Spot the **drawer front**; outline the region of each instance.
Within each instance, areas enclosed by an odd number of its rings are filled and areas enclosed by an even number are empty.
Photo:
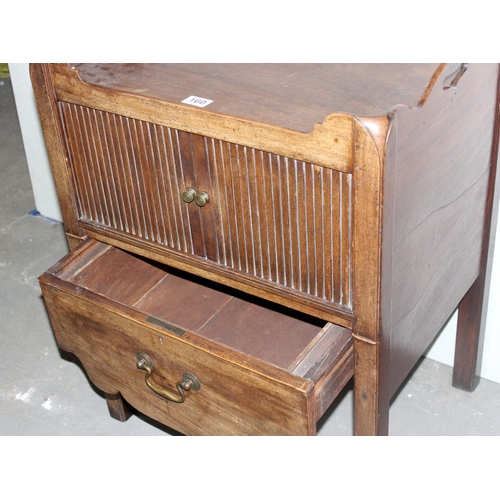
[[[66,103],[60,103],[81,219],[125,233],[144,242],[156,243],[175,251],[194,256],[282,288],[313,296],[325,301],[351,308],[350,270],[351,258],[351,175],[305,162],[129,118]],[[202,207],[183,201],[182,194],[189,188],[208,195],[209,201]]]
[[[238,355],[229,360],[227,350],[210,347],[198,338],[198,343],[178,338],[175,334],[147,323],[146,316],[130,310],[121,305],[95,296],[83,289],[74,290],[64,281],[60,286],[47,283],[51,277],[44,277],[41,283],[45,301],[58,344],[62,349],[74,353],[79,358],[92,382],[103,391],[110,394],[120,393],[135,408],[154,419],[185,434],[196,435],[298,435],[315,433],[316,406],[313,397],[312,382]],[[194,375],[200,383],[199,391],[189,390],[183,403],[172,402],[157,394],[145,384],[145,371],[138,368],[136,355],[140,352],[146,353],[153,362],[153,370],[149,380],[156,386],[176,394],[176,386],[185,372]]]

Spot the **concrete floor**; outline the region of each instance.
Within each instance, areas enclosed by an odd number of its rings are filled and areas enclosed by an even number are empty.
[[[124,424],[110,418],[105,401],[97,389],[92,386],[77,362],[64,359],[55,343],[36,278],[68,251],[61,224],[51,224],[28,214],[35,208],[10,80],[0,80],[0,333],[2,359],[0,366],[0,436],[165,436],[178,434],[137,413]],[[402,436],[469,435],[500,435],[500,385],[483,379],[474,393],[466,393],[451,387],[451,367],[424,358],[394,399],[390,412],[390,434]],[[318,432],[319,436],[347,436],[352,434],[352,386],[348,386],[321,420]]]

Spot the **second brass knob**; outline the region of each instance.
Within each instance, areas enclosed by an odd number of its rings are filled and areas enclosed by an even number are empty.
[[[207,202],[209,202],[210,199],[208,194],[204,192],[197,194],[194,198],[195,203],[200,207],[201,207],[205,206]]]

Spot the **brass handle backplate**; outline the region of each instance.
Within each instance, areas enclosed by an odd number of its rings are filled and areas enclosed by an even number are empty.
[[[170,401],[177,403],[183,403],[185,400],[185,391],[193,390],[198,391],[201,387],[197,378],[193,375],[189,373],[184,373],[181,381],[176,384],[177,394],[165,389],[163,389],[157,386],[149,380],[153,371],[153,363],[150,357],[146,354],[141,352],[136,352],[137,368],[141,369],[146,371],[145,382],[152,391]]]

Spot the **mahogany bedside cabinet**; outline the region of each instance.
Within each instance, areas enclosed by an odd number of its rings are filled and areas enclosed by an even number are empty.
[[[315,435],[317,422],[347,382],[354,376],[354,435],[387,435],[390,400],[457,306],[459,315],[453,385],[473,391],[478,379],[497,201],[495,192],[498,143],[499,66],[493,64],[74,64],[32,64],[31,75],[71,252],[39,278],[58,346],[77,355],[94,384],[105,393],[111,415],[124,421],[131,407],[186,435]]]

